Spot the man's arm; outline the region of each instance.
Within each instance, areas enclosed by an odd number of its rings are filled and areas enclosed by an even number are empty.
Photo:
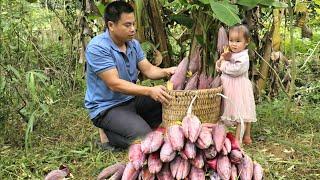
[[[137,95],[149,96],[153,99],[162,103],[168,103],[168,100],[172,97],[165,92],[165,87],[163,86],[148,87],[137,85],[135,84],[119,78],[119,77],[117,69],[113,68],[108,70],[107,70],[100,73],[98,75],[112,91],[117,92],[124,93],[122,94]]]
[[[153,65],[146,59],[143,60],[142,60],[138,63],[138,67],[142,74],[144,74],[147,78],[152,79],[160,79],[164,77],[168,77],[173,74],[176,68],[177,67],[164,68],[160,68]]]

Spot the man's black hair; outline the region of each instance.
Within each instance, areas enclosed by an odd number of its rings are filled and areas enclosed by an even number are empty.
[[[109,20],[115,23],[119,21],[122,13],[130,13],[134,12],[134,10],[132,6],[130,4],[123,1],[115,1],[113,2],[112,2],[106,6],[105,11],[104,18],[105,22],[105,26],[108,28],[107,24]]]

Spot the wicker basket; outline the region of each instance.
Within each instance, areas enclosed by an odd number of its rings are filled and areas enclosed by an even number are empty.
[[[222,93],[222,86],[217,88],[210,89],[194,90],[173,90],[167,91],[173,98],[168,105],[163,105],[162,119],[163,121],[162,126],[167,127],[171,125],[176,124],[180,121],[181,122],[186,113],[189,106],[193,97],[197,94],[197,98],[193,104],[192,113],[196,115],[201,121],[203,123],[207,122],[214,123],[218,121],[220,114],[221,96],[217,95],[217,93]]]

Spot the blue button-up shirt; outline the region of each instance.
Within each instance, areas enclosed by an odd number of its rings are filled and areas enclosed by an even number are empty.
[[[121,52],[119,48],[114,43],[110,36],[108,29],[107,31],[93,38],[88,45],[86,50],[87,68],[87,86],[85,98],[85,107],[89,110],[89,114],[91,119],[95,118],[101,112],[119,104],[129,100],[133,98],[133,96],[128,95],[112,91],[103,81],[103,80],[99,78],[97,74],[110,69],[116,68],[119,74],[119,77],[124,80],[135,83],[137,79],[137,74],[138,70],[137,66],[139,62],[145,58],[144,53],[138,41],[134,39],[126,43],[127,47],[126,53]]]

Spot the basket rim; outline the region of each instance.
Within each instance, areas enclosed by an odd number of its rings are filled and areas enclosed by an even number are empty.
[[[204,89],[187,90],[168,90],[168,89],[165,91],[174,92],[194,92],[199,91],[199,92],[214,91],[220,91],[218,90],[222,89],[222,85],[216,88]]]

